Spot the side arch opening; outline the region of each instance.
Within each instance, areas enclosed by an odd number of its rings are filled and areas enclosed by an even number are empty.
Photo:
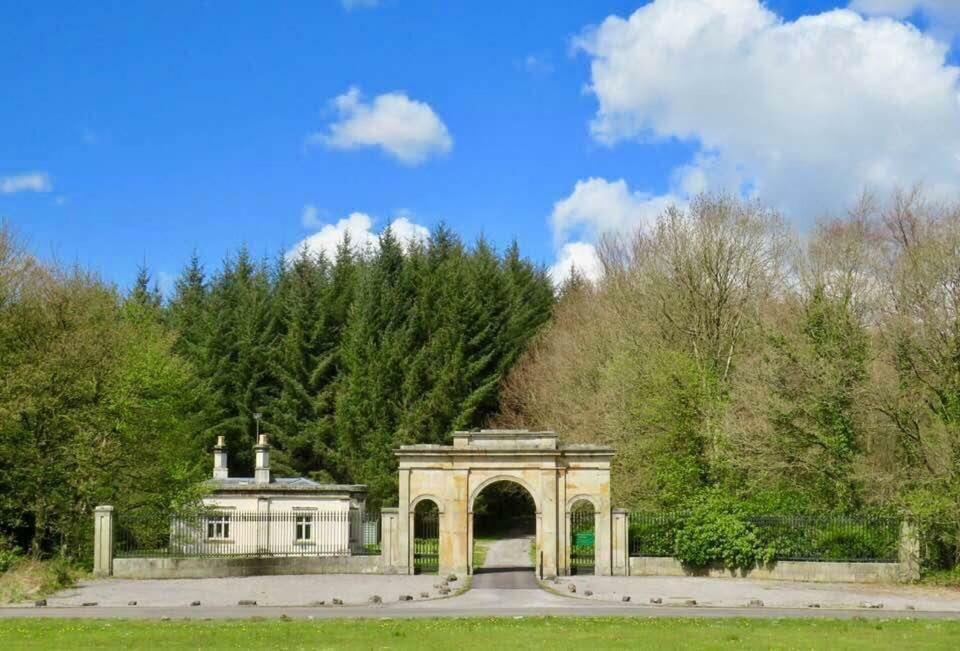
[[[593,503],[585,498],[578,498],[571,504],[568,512],[569,550],[569,563],[570,573],[575,575],[594,574],[596,566],[596,510]]]
[[[414,509],[413,546],[413,568],[415,574],[439,572],[439,520],[440,512],[437,502],[429,498],[419,500],[416,504]]]

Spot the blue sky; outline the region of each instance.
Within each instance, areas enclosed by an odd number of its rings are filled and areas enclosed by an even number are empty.
[[[652,2],[458,2],[326,0],[296,3],[224,2],[6,3],[0,16],[0,212],[38,256],[86,265],[126,288],[142,262],[168,283],[196,249],[210,269],[245,242],[257,255],[279,255],[303,242],[321,249],[345,230],[372,236],[391,221],[410,237],[444,221],[470,242],[482,233],[501,248],[516,238],[525,254],[561,273],[573,263],[595,273],[593,247],[601,233],[641,229],[658,210],[706,190],[756,195],[804,230],[821,214],[839,211],[865,188],[882,192],[921,181],[935,192],[952,193],[959,184],[960,122],[955,41],[960,9],[953,0],[854,0],[851,4],[813,0],[656,0]]]

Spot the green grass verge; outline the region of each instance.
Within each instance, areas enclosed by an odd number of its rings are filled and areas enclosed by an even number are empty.
[[[0,649],[111,648],[215,649],[220,648],[266,649],[270,648],[311,649],[375,648],[464,649],[518,648],[583,649],[689,648],[706,649],[906,649],[960,649],[960,621],[919,620],[720,619],[565,618],[498,618],[390,620],[327,620],[131,621],[28,619],[0,621]]]
[[[44,597],[66,587],[73,585],[78,578],[84,575],[83,571],[60,559],[41,561],[26,559],[19,559],[5,572],[0,574],[0,603],[12,603],[32,600]]]
[[[497,539],[489,538],[478,538],[474,537],[473,558],[473,568],[482,568],[485,563],[489,545]]]
[[[928,585],[960,589],[960,567],[949,570],[944,570],[932,571],[924,575],[921,582]]]

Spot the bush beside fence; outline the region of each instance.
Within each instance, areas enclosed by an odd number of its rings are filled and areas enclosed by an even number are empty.
[[[713,556],[712,561],[724,562],[725,547],[744,542],[755,549],[758,561],[788,561],[894,562],[898,561],[900,519],[891,517],[818,515],[812,516],[767,515],[739,517],[727,514],[727,520],[735,520],[736,527],[709,527],[686,513],[632,513],[630,517],[629,548],[631,556],[674,557],[684,560],[690,548],[699,545],[703,548],[700,558]],[[725,534],[742,540],[722,540]]]

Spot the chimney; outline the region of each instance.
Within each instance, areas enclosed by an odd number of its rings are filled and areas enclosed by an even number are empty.
[[[270,483],[271,480],[269,462],[269,446],[266,434],[260,434],[257,444],[254,446],[255,454],[255,483]]]
[[[213,469],[213,479],[225,479],[228,477],[227,456],[227,452],[223,435],[217,437],[217,442],[213,449],[214,464]]]

